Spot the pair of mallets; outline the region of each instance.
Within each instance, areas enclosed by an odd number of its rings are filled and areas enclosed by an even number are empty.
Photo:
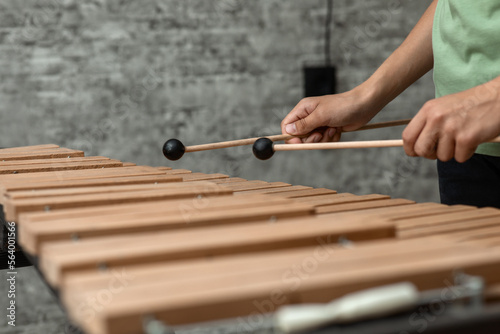
[[[286,134],[282,134],[263,137],[258,137],[228,141],[198,145],[190,146],[184,146],[182,142],[176,139],[171,139],[166,142],[163,147],[163,153],[166,158],[170,160],[178,160],[187,152],[193,152],[248,145],[253,145],[253,152],[256,157],[261,160],[266,160],[272,157],[276,151],[316,150],[357,148],[399,147],[403,146],[403,140],[399,139],[395,140],[383,140],[361,141],[317,143],[287,144],[275,144],[273,142],[287,140],[297,136]],[[409,123],[411,119],[400,120],[369,124],[353,131],[358,131],[404,125]],[[500,142],[499,136],[490,142]]]

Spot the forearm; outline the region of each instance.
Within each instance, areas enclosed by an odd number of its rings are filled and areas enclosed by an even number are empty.
[[[433,67],[432,36],[432,29],[437,0],[434,0],[417,24],[403,43],[379,68],[369,79],[359,86],[345,93],[306,98],[300,101],[284,119],[281,125],[283,133],[298,135],[311,134],[304,139],[295,138],[289,141],[290,143],[328,141],[339,141],[342,131],[351,131],[357,129],[365,124],[379,112],[382,108]]]
[[[356,88],[363,96],[367,97],[370,104],[375,110],[380,110],[426,73],[433,68],[432,37],[432,29],[437,0],[434,0],[409,35],[401,45],[377,70],[371,77],[362,84]]]
[[[485,88],[484,89],[497,98],[499,98],[500,94],[500,76],[499,76],[494,79],[484,84]]]

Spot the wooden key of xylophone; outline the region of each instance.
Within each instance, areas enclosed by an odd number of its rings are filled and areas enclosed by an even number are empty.
[[[84,151],[73,150],[64,148],[56,148],[54,149],[44,149],[29,151],[25,151],[3,152],[3,154],[0,150],[0,161],[24,160],[39,159],[65,158],[70,157],[84,157]]]
[[[337,241],[341,236],[353,241],[389,238],[394,237],[394,226],[383,222],[340,224],[335,224],[327,220],[317,219],[313,221],[298,219],[278,219],[275,224],[270,224],[257,218],[254,222],[233,226],[223,226],[156,233],[144,233],[138,236],[125,236],[109,238],[104,241],[98,239],[83,240],[79,243],[65,242],[55,243],[42,247],[41,265],[49,282],[54,285],[61,284],[63,276],[70,272],[93,269],[104,263],[107,268],[117,268],[126,265],[176,261],[190,259],[246,253],[258,253],[271,250],[288,249],[317,245],[319,239],[323,239],[327,242]]]
[[[128,272],[134,278],[120,294],[114,295],[111,301],[92,319],[85,318],[84,314],[78,311],[78,306],[90,296],[96,296],[107,281],[94,277],[104,273],[87,274],[93,284],[88,288],[83,284],[73,284],[68,280],[63,291],[63,299],[69,308],[70,315],[86,329],[92,332],[121,333],[134,333],[140,330],[144,314],[154,314],[157,318],[171,325],[203,321],[223,317],[235,317],[256,312],[255,304],[271,300],[271,312],[278,306],[298,300],[305,302],[325,302],[349,292],[394,281],[411,279],[422,289],[440,287],[443,281],[451,279],[450,272],[458,265],[469,272],[482,275],[489,281],[499,274],[500,254],[494,254],[483,249],[459,247],[442,241],[438,242],[381,243],[377,242],[351,249],[331,249],[334,255],[323,262],[318,262],[314,271],[308,272],[308,279],[301,279],[290,271],[291,266],[314,254],[314,248],[258,254],[233,256],[212,261],[185,261],[174,264],[142,268]],[[283,280],[283,272],[292,275]],[[145,269],[146,274],[141,275],[140,269]]]
[[[4,205],[5,218],[10,221],[16,221],[20,213],[77,207],[96,206],[110,204],[128,203],[141,202],[162,199],[187,198],[199,196],[218,196],[233,193],[230,189],[207,182],[200,181],[196,183],[169,183],[148,185],[149,189],[145,189],[126,191],[119,191],[122,186],[118,186],[117,192],[101,192],[94,194],[86,194],[70,196],[54,196],[46,198],[13,199],[6,195]],[[131,185],[126,187],[131,187],[142,188],[146,186],[142,185]]]

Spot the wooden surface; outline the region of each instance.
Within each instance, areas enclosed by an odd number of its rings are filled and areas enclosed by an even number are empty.
[[[27,165],[44,164],[52,164],[67,163],[82,162],[101,161],[110,160],[112,159],[100,156],[89,156],[85,157],[78,157],[46,159],[42,159],[20,160],[16,160],[0,161],[0,167],[7,166]]]
[[[122,167],[123,165],[121,161],[108,159],[107,160],[87,161],[72,161],[68,157],[66,162],[52,162],[45,164],[38,163],[34,164],[29,163],[12,165],[3,165],[0,162],[0,174],[16,174],[36,172],[46,172],[70,170],[95,169],[100,168]]]
[[[259,203],[258,207],[246,207],[239,205],[232,207],[225,198],[224,208],[220,210],[206,210],[194,209],[189,212],[189,206],[192,201],[187,201],[171,212],[163,213],[146,213],[127,215],[118,215],[114,217],[106,216],[104,221],[100,219],[87,220],[57,221],[52,221],[39,224],[33,222],[26,224],[21,221],[20,228],[21,233],[19,239],[25,250],[35,255],[43,242],[58,240],[71,240],[75,234],[80,238],[86,238],[146,232],[227,224],[249,221],[267,221],[271,219],[276,219],[309,215],[315,212],[311,206],[299,204],[294,204],[291,209],[291,202],[263,204]]]
[[[77,312],[77,305],[90,296],[94,296],[105,286],[94,282],[95,286],[81,288],[67,281],[62,300],[69,306],[71,316],[88,329],[96,333],[107,327],[107,333],[132,333],[138,330],[143,314],[154,314],[160,319],[170,324],[203,321],[219,317],[236,317],[255,312],[255,303],[264,303],[274,297],[281,302],[272,303],[271,312],[281,305],[293,302],[327,302],[346,293],[393,282],[411,280],[421,289],[438,288],[451,279],[450,273],[458,266],[469,273],[482,275],[487,282],[494,282],[500,273],[500,254],[478,249],[463,247],[444,242],[423,242],[399,243],[370,243],[351,249],[331,249],[332,256],[323,261],[318,261],[314,271],[302,272],[302,279],[290,269],[295,264],[299,264],[314,254],[315,248],[300,249],[296,253],[290,250],[279,252],[236,256],[210,261],[186,261],[174,264],[142,269],[147,272],[142,276],[135,276],[121,293],[116,295],[93,320],[85,321],[81,312]],[[134,276],[135,270],[127,273]]]
[[[271,224],[267,221],[256,219],[250,223],[241,224],[241,219],[239,226],[223,226],[156,233],[143,233],[139,236],[125,236],[102,239],[94,239],[84,240],[78,243],[66,242],[52,243],[42,247],[41,257],[45,260],[41,263],[48,281],[55,286],[60,285],[62,276],[70,272],[82,270],[94,269],[100,264],[104,264],[109,268],[119,268],[124,265],[128,265],[152,263],[164,263],[181,260],[248,253],[258,253],[271,250],[290,249],[317,245],[319,237],[329,241],[337,241],[341,236],[353,241],[389,238],[394,237],[394,226],[383,222],[345,224],[345,222],[332,223],[328,220],[317,219],[313,221],[309,219],[278,219],[275,223]]]
[[[174,182],[180,182],[184,179],[179,176],[165,175],[149,175],[127,176],[119,176],[111,178],[97,179],[55,180],[57,181],[51,180],[45,181],[37,180],[29,182],[5,182],[0,185],[0,191],[4,192],[25,191],[34,191],[50,189],[62,189],[67,188],[74,189],[84,187],[106,186],[140,184],[148,184]]]
[[[133,185],[124,187],[133,187],[140,188],[140,190],[126,190],[115,192],[109,192],[105,191],[91,194],[78,194],[71,196],[52,196],[44,198],[35,198],[19,199],[11,198],[7,195],[5,196],[4,205],[5,218],[9,221],[16,221],[20,213],[54,210],[66,208],[97,206],[112,204],[141,202],[162,199],[188,198],[197,196],[224,195],[233,193],[230,189],[207,182],[201,181],[195,184],[174,183],[146,185]]]
[[[22,151],[31,151],[45,149],[54,149],[59,148],[59,146],[55,144],[43,144],[41,145],[26,146],[20,147],[4,148],[0,149],[0,154],[8,153],[12,153]]]
[[[49,149],[26,150],[4,151],[5,152],[0,151],[0,161],[22,160],[43,159],[61,158],[74,157],[83,157],[85,152],[81,151],[62,148],[47,148]]]

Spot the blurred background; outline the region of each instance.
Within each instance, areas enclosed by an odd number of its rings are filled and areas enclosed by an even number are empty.
[[[148,0],[137,1],[127,0],[0,0],[0,147],[8,147],[52,143],[85,151],[87,155],[100,155],[144,165],[172,167],[207,173],[223,173],[238,177],[330,188],[338,191],[359,194],[380,193],[424,202],[439,201],[435,162],[406,157],[402,148],[304,152],[279,152],[271,160],[263,162],[254,158],[249,147],[244,147],[188,154],[176,162],[167,161],[160,152],[163,144],[168,138],[177,138],[189,145],[280,133],[280,121],[305,95],[307,78],[318,67],[331,74],[306,87],[313,92],[344,92],[363,82],[400,44],[432,1],[428,0]],[[71,333],[72,329],[47,289],[32,268],[18,270],[18,326],[9,329],[4,318],[0,319],[0,333]],[[382,111],[373,122],[410,118],[435,94],[430,72]],[[343,140],[400,139],[403,127],[343,135]],[[0,282],[0,291],[5,291],[6,284],[4,278]]]

